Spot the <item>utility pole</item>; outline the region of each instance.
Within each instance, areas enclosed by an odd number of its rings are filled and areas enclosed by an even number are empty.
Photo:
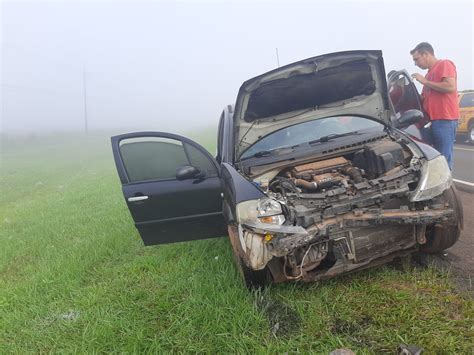
[[[280,66],[279,61],[278,47],[277,49],[276,47],[276,53],[277,63],[277,67],[279,67]]]
[[[84,125],[85,133],[88,134],[88,127],[87,108],[87,102],[86,83],[86,73],[85,66],[84,64],[83,75],[83,89],[84,107]]]

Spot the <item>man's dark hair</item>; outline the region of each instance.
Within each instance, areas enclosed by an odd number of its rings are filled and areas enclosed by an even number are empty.
[[[421,42],[412,50],[410,52],[411,56],[412,55],[416,52],[421,53],[419,54],[429,53],[432,55],[434,55],[434,50],[432,46],[427,42]]]

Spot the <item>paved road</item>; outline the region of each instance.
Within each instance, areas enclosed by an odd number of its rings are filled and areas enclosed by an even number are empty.
[[[474,145],[461,143],[456,143],[454,149],[453,177],[454,179],[466,182],[474,185]]]
[[[435,267],[449,270],[459,290],[469,293],[474,298],[474,221],[472,217],[474,215],[474,194],[464,191],[457,191],[463,205],[464,223],[464,228],[458,241],[454,246],[447,250],[448,253],[430,256],[429,263],[434,262]]]
[[[456,143],[454,150],[454,162],[453,175],[463,207],[464,221],[464,227],[459,240],[453,247],[449,249],[447,254],[444,258],[462,290],[470,292],[474,297],[474,204],[474,145],[462,143]]]

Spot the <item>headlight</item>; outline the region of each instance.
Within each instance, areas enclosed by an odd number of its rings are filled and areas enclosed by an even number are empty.
[[[421,177],[417,187],[410,197],[411,202],[428,200],[442,193],[452,185],[452,178],[450,170],[446,160],[444,156],[441,155],[424,163],[422,168]]]
[[[242,202],[237,205],[237,220],[241,223],[245,221],[255,222],[260,223],[281,225],[285,222],[285,218],[282,213],[282,209],[280,203],[273,199],[267,198],[262,198],[264,199],[246,201]]]
[[[265,199],[258,200],[257,207],[257,213],[258,211],[257,217],[261,223],[265,223],[276,224],[280,225],[284,223],[285,219],[282,212],[281,204],[275,200],[269,198]]]

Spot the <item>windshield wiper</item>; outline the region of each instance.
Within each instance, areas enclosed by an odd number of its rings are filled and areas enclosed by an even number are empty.
[[[261,157],[270,156],[273,152],[274,151],[266,150],[262,150],[264,151],[260,151],[253,154],[252,157],[260,158]]]
[[[357,131],[351,131],[353,132],[349,132],[340,134],[331,134],[324,136],[323,136],[316,140],[310,141],[309,144],[312,144],[322,142],[326,142],[332,139],[348,136],[353,135],[357,135],[362,134]]]
[[[246,160],[252,158],[257,158],[266,157],[272,155],[274,152],[274,150],[262,150],[264,151],[259,151],[249,156],[244,157],[239,160]]]
[[[293,152],[295,148],[299,146],[298,144],[290,147],[283,147],[267,150],[265,150],[259,151],[249,156],[246,156],[240,160],[244,160],[252,158],[256,158],[267,157],[273,155],[284,155]]]

